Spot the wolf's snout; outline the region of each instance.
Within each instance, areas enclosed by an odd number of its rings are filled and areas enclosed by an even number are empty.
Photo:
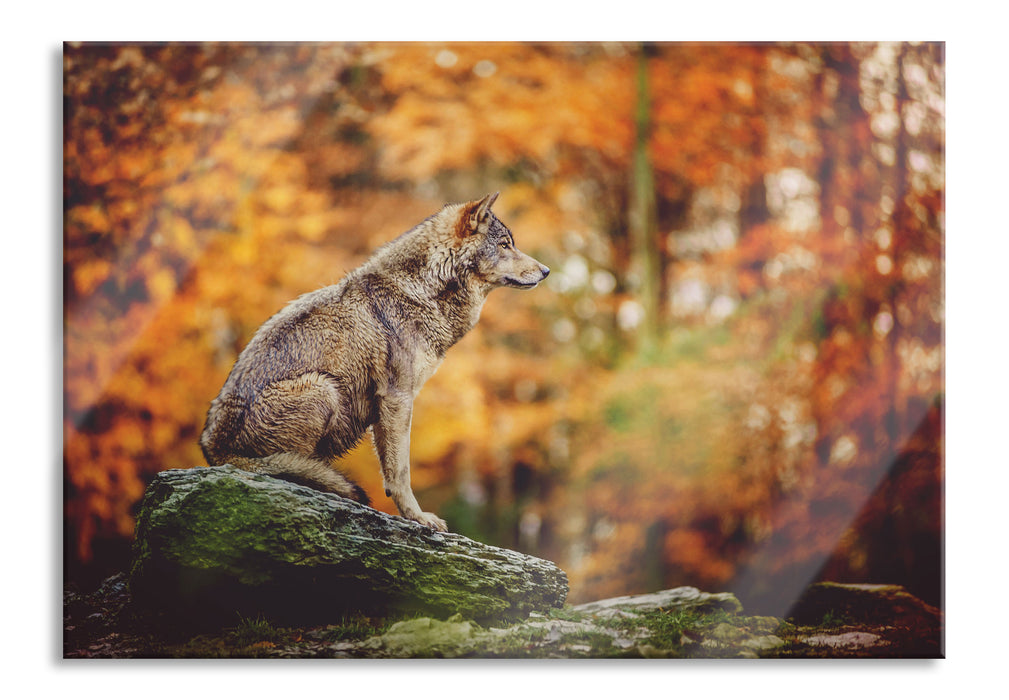
[[[508,275],[503,278],[503,284],[507,286],[523,289],[531,289],[535,287],[549,275],[550,269],[546,266],[536,261],[529,258],[531,264],[519,274],[512,275]]]

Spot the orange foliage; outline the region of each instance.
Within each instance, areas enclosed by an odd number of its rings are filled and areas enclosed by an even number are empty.
[[[941,52],[933,45],[440,44],[67,46],[64,55],[64,455],[68,560],[91,562],[108,543],[130,538],[134,506],[154,472],[203,463],[197,442],[207,408],[241,348],[259,325],[295,295],[336,281],[378,247],[443,204],[501,189],[497,210],[522,247],[554,269],[546,284],[530,294],[505,290],[491,295],[477,328],[460,342],[419,396],[413,429],[414,484],[426,502],[462,533],[557,560],[569,573],[574,601],[678,585],[788,591],[783,582],[808,578],[824,560],[837,577],[883,571],[871,538],[899,502],[934,513],[942,471],[942,117],[928,112],[941,97]],[[639,284],[630,262],[628,191],[635,138],[636,67],[639,51],[648,56],[648,152],[656,189],[662,332],[653,357],[634,351]],[[389,513],[372,449],[365,443],[342,464]],[[931,117],[913,131],[880,132],[875,116],[913,103]],[[909,84],[859,79],[867,66],[882,76],[902,61],[927,67],[931,80]],[[903,525],[917,536],[939,536],[915,521]]]
[[[623,49],[615,56],[602,49],[581,45],[544,45],[504,44],[442,45],[408,44],[381,48],[382,86],[392,94],[401,95],[387,114],[377,115],[371,126],[376,137],[388,143],[381,156],[382,171],[388,176],[422,180],[443,172],[487,164],[528,160],[555,173],[564,172],[567,149],[585,149],[622,165],[627,162],[632,134],[631,115],[633,92],[626,78],[630,59]]]

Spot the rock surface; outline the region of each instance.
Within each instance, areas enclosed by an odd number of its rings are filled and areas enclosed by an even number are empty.
[[[572,608],[577,612],[606,615],[610,611],[623,611],[646,612],[662,609],[676,608],[682,610],[691,610],[699,612],[712,612],[720,609],[730,613],[738,613],[742,611],[742,606],[736,597],[730,593],[704,593],[693,587],[680,587],[654,593],[641,595],[616,597],[579,605]]]
[[[939,626],[942,615],[940,611],[913,596],[900,586],[877,584],[851,584],[828,582],[818,582],[809,586],[790,611],[789,616],[800,624],[817,624],[826,616],[830,616],[855,622],[863,622],[885,619],[907,626]]]
[[[795,620],[743,615],[731,593],[707,594],[688,587],[677,589],[530,614],[528,618],[513,625],[484,626],[457,614],[440,619],[431,616],[382,619],[349,616],[335,624],[283,628],[263,619],[235,619],[224,628],[187,638],[171,638],[153,630],[132,614],[123,575],[107,580],[93,595],[65,592],[64,613],[64,656],[94,658],[153,657],[314,658],[867,658],[942,658],[942,625],[901,626],[902,617],[884,617],[860,622],[830,613],[816,625],[798,625]]]
[[[566,573],[550,562],[508,550],[485,545],[456,534],[436,532],[414,522],[381,513],[355,502],[269,477],[226,467],[161,471],[147,490],[138,517],[129,590],[137,607],[178,623],[182,617],[211,624],[221,618],[264,616],[281,622],[322,624],[351,614],[384,615],[418,612],[443,618],[457,614],[480,623],[523,619],[534,611],[544,611],[563,605],[568,589]]]
[[[817,583],[807,588],[786,619],[747,615],[732,593],[705,593],[689,586],[562,607],[567,593],[566,574],[549,562],[429,529],[346,500],[270,478],[228,468],[163,471],[147,491],[139,513],[133,571],[107,579],[93,594],[82,594],[71,586],[64,591],[64,657],[69,658],[231,657],[282,658],[640,658],[943,657],[944,615],[898,586]]]

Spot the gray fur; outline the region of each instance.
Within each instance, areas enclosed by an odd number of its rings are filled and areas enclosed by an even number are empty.
[[[547,276],[549,269],[515,248],[511,233],[490,209],[498,194],[476,201],[448,206],[383,247],[340,282],[296,298],[261,327],[238,358],[219,395],[211,404],[200,443],[210,466],[229,464],[251,471],[277,476],[368,503],[365,492],[333,468],[331,462],[355,446],[371,426],[386,490],[403,516],[442,531],[447,529],[443,519],[421,510],[409,483],[409,437],[414,397],[440,364],[446,351],[476,324],[488,292],[498,287],[532,288]]]

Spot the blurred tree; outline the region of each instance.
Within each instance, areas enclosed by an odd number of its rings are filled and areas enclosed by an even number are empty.
[[[921,129],[910,147],[909,130],[923,123],[941,124],[941,82],[937,81],[935,46],[880,45],[818,47],[817,93],[820,97],[819,140],[823,145],[818,173],[820,212],[817,236],[808,241],[822,268],[805,283],[822,287],[811,319],[815,354],[807,396],[815,427],[815,457],[800,468],[799,487],[777,506],[771,543],[752,565],[755,572],[744,585],[764,586],[765,601],[784,611],[794,590],[768,588],[766,572],[801,581],[812,577],[829,556],[832,563],[823,571],[852,580],[866,579],[866,551],[875,551],[876,530],[864,531],[865,524],[885,522],[911,504],[930,501],[943,458],[942,439],[919,439],[912,459],[907,456],[912,437],[930,410],[941,414],[942,377],[941,318],[942,202],[937,174],[941,172],[941,132]],[[923,557],[910,568],[934,570],[942,555],[938,528],[924,547],[918,530],[900,546]],[[905,78],[919,76],[921,102],[912,108]],[[909,166],[915,154],[928,177],[915,176]],[[935,602],[935,585],[918,591]],[[908,464],[917,472],[907,479]]]
[[[334,214],[324,193],[305,191],[299,161],[284,149],[309,105],[347,58],[343,47],[203,44],[199,45],[74,45],[64,47],[64,469],[68,542],[84,560],[90,557],[91,542],[118,540],[132,535],[131,508],[143,491],[144,477],[173,463],[192,465],[201,460],[196,440],[208,402],[250,330],[281,305],[288,292],[278,287],[296,256],[266,265],[266,251],[278,245],[317,241]]]
[[[654,355],[659,332],[660,284],[661,267],[660,254],[661,246],[657,238],[656,191],[649,150],[651,131],[651,102],[648,79],[650,55],[655,52],[647,45],[642,45],[638,50],[636,78],[635,135],[632,162],[630,208],[628,219],[633,250],[632,255],[633,264],[632,273],[636,279],[637,292],[643,311],[639,332],[639,351],[646,357]]]
[[[201,463],[196,440],[208,405],[242,346],[263,321],[296,294],[335,281],[377,247],[441,205],[501,188],[499,211],[523,246],[555,270],[536,292],[492,295],[481,319],[419,396],[413,443],[416,485],[462,532],[557,559],[570,573],[574,600],[684,584],[713,588],[751,580],[783,595],[831,556],[829,571],[862,575],[880,561],[873,532],[889,523],[918,541],[932,533],[898,511],[933,512],[941,464],[942,320],[942,45],[548,44],[419,44],[67,46],[64,57],[65,505],[68,551],[82,560],[108,542],[129,538],[133,506],[148,476],[159,469]],[[373,455],[366,445],[344,463],[385,509]],[[644,333],[655,350],[642,359],[631,342]]]

